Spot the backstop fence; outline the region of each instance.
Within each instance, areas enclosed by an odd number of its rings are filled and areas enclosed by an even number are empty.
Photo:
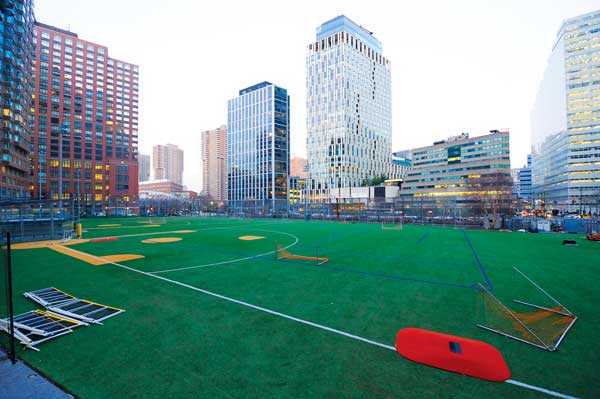
[[[56,201],[44,200],[42,201],[34,201],[0,204],[0,233],[4,236],[7,232],[11,233],[11,238],[12,242],[31,241],[49,239],[62,239],[67,238],[74,230],[74,224],[78,218],[78,210],[74,201],[66,200],[62,202]]]

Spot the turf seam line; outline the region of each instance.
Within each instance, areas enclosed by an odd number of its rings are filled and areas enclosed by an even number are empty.
[[[471,250],[477,264],[477,265],[485,280],[487,287],[486,287],[489,291],[493,291],[493,286],[490,280],[484,267],[481,262],[477,253],[475,249],[467,235],[465,230],[463,228],[463,233],[464,237],[468,244]]]
[[[167,282],[221,299],[254,309],[260,311],[304,324],[330,332],[345,336],[350,338],[396,352],[395,346],[388,345],[352,334],[346,332],[322,325],[288,315],[255,305],[209,291],[178,281],[155,275],[114,262],[108,262],[118,267]],[[565,399],[577,399],[576,397],[565,395],[554,391],[513,380],[507,380],[508,383],[528,389],[545,393],[549,395],[559,397]]]
[[[281,262],[296,265],[303,267],[313,267],[331,270],[375,277],[393,280],[406,281],[429,284],[435,285],[448,286],[457,288],[472,289],[476,288],[476,284],[467,286],[450,282],[420,279],[387,274],[363,271],[332,266],[327,266],[319,264],[312,264],[289,261],[283,261],[279,258],[278,262]]]
[[[417,244],[420,244],[423,240],[429,236],[430,232],[427,232],[425,233],[418,239]]]

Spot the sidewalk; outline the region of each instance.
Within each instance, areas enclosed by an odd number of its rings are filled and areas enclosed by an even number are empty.
[[[19,360],[13,365],[2,350],[0,350],[0,398],[5,399],[36,399],[40,398],[47,399],[72,399],[73,396],[64,392]]]

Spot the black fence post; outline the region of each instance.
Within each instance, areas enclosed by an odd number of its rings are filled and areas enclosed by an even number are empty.
[[[12,277],[11,262],[11,241],[10,232],[6,232],[6,267],[5,274],[2,278],[6,279],[6,294],[8,323],[8,341],[7,354],[12,364],[16,364],[16,355],[14,337],[15,336],[14,329],[13,297]]]

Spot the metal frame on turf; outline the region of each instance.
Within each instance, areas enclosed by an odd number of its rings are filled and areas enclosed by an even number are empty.
[[[517,268],[513,267],[514,270],[522,276],[564,311],[557,311],[557,310],[532,304],[527,302],[515,299],[513,301],[520,304],[538,309],[572,318],[572,320],[559,337],[555,344],[551,345],[547,344],[540,338],[529,328],[508,308],[504,305],[488,290],[483,285],[478,284],[479,291],[485,291],[497,304],[529,333],[538,340],[540,344],[535,343],[495,329],[479,324],[476,325],[483,329],[511,338],[548,351],[556,351],[566,335],[572,327],[576,321],[577,317],[536,283]]]

